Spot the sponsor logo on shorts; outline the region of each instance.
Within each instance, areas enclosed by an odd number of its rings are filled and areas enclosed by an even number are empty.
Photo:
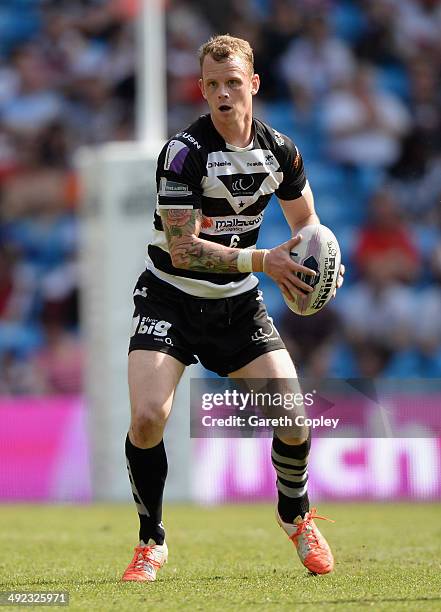
[[[159,195],[167,197],[177,197],[188,196],[192,195],[192,191],[189,188],[187,184],[182,183],[170,180],[161,176],[160,183]]]
[[[272,341],[277,340],[278,338],[275,327],[273,321],[272,317],[267,317],[266,323],[261,327],[252,335],[251,340],[258,344],[263,344]]]
[[[164,343],[170,346],[174,346],[172,340],[168,337],[168,333],[173,324],[164,320],[160,320],[148,317],[142,317],[138,316],[133,318],[132,327],[132,337],[135,335],[151,335],[156,342]]]

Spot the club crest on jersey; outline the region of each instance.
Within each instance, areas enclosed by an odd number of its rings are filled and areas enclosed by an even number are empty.
[[[260,188],[265,178],[270,175],[267,173],[254,173],[250,174],[242,174],[222,175],[218,175],[218,179],[223,183],[233,197],[253,196]]]

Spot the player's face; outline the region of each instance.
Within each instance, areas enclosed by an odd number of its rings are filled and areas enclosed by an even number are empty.
[[[257,74],[251,75],[248,66],[240,56],[234,56],[220,63],[207,54],[203,63],[202,77],[199,82],[203,96],[207,100],[212,118],[221,124],[230,125],[242,120],[246,116],[252,114],[252,96],[258,92],[260,82]]]

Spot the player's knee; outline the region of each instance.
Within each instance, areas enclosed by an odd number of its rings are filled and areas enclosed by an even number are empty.
[[[132,415],[131,426],[131,435],[135,446],[144,447],[146,444],[150,444],[152,440],[162,436],[166,421],[166,415],[164,411],[160,410],[150,410],[136,413]]]

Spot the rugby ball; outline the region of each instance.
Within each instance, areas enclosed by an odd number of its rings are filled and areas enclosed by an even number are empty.
[[[293,295],[292,301],[283,296],[287,305],[294,313],[305,316],[312,315],[321,310],[331,298],[337,283],[341,259],[341,253],[337,239],[330,229],[320,224],[304,226],[300,231],[302,238],[301,242],[292,249],[290,254],[293,261],[316,271],[316,276],[314,277],[299,273],[298,277],[303,281],[313,287],[313,291],[304,296]]]

